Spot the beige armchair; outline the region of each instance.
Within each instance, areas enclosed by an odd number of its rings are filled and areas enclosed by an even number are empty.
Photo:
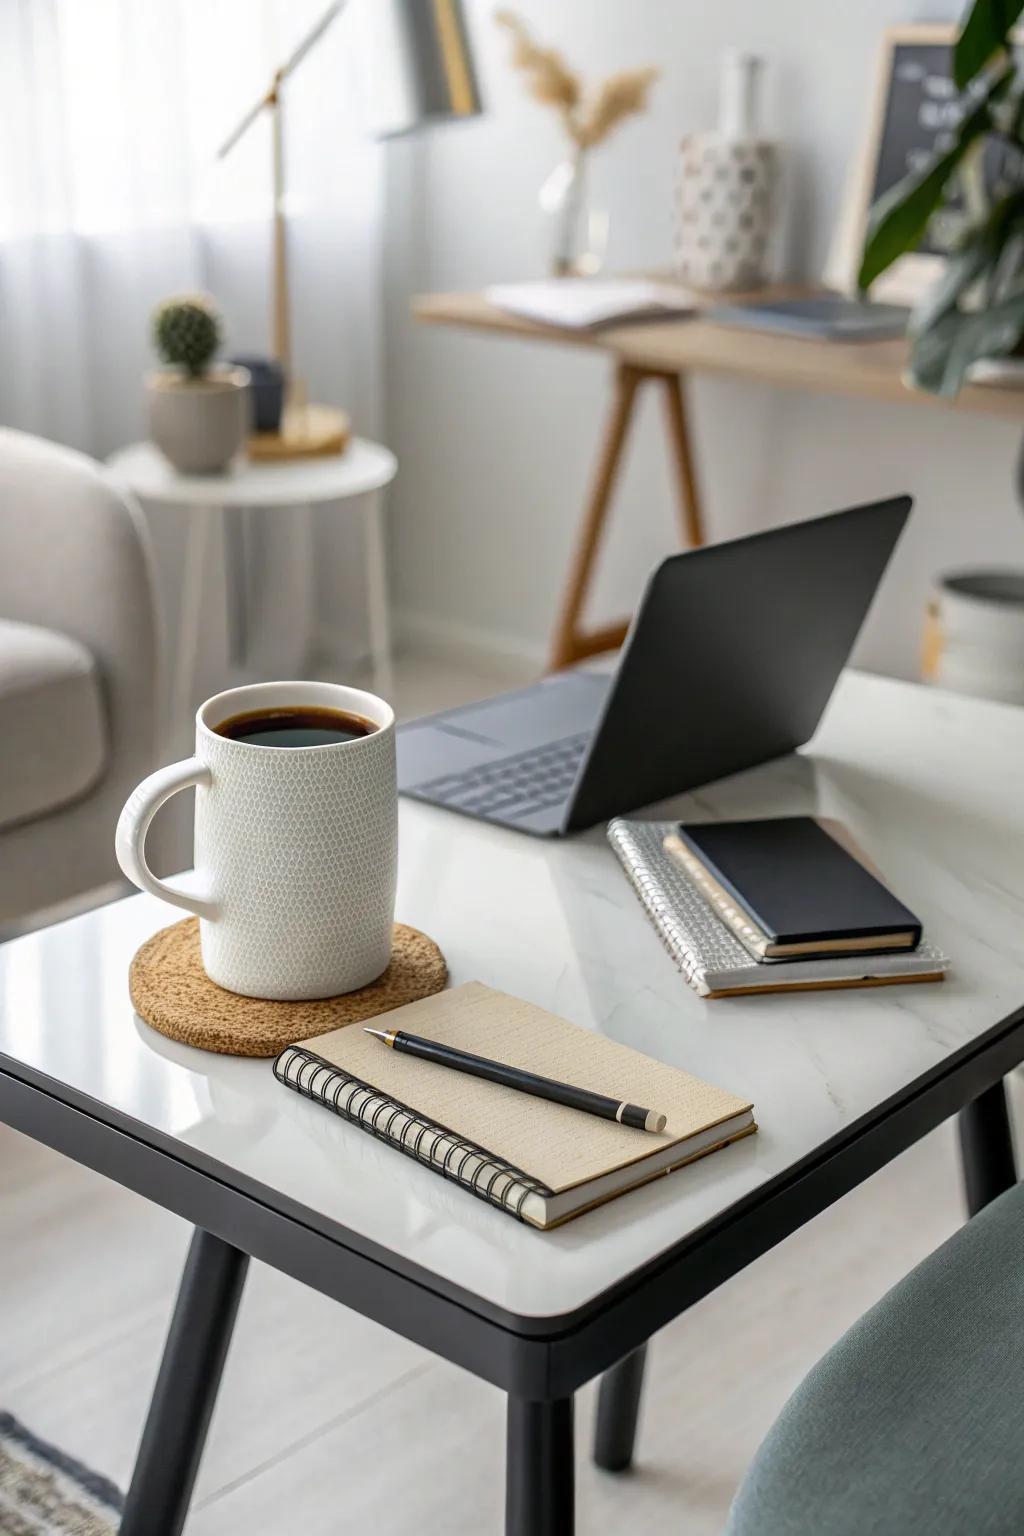
[[[118,813],[131,788],[155,765],[158,669],[155,589],[146,530],[139,509],[112,484],[98,465],[79,453],[15,431],[0,429],[0,932],[43,910],[119,879],[113,851],[113,835]]]

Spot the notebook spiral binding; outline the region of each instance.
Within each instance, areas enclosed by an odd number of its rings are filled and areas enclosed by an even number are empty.
[[[653,875],[650,866],[652,855],[656,855],[665,832],[674,828],[674,822],[655,823],[643,827],[642,834],[653,840],[650,847],[641,844],[635,828],[622,818],[615,818],[608,824],[607,837],[618,855],[626,876],[649,915],[662,944],[691,986],[700,991],[702,987],[700,960],[693,947],[691,932],[677,919],[677,905],[683,907],[686,900],[693,906],[695,893],[680,876],[673,880],[672,868],[660,870],[658,879]],[[698,912],[698,917],[703,916],[706,926],[710,914]],[[740,949],[743,962],[750,960],[746,952]],[[666,896],[666,886],[671,889],[671,897]],[[739,949],[739,940],[732,941]]]
[[[273,1071],[280,1082],[318,1103],[492,1205],[523,1221],[523,1204],[532,1195],[550,1199],[552,1190],[511,1163],[492,1156],[489,1152],[348,1074],[304,1047],[289,1046],[275,1059]]]

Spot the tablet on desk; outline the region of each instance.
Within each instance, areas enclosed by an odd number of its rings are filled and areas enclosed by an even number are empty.
[[[769,301],[756,303],[714,306],[706,312],[706,318],[725,325],[809,337],[840,340],[876,340],[902,336],[905,332],[910,311],[901,306],[852,300],[837,293],[807,298]]]

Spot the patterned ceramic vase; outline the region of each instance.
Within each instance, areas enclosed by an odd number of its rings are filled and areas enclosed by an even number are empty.
[[[675,266],[678,277],[687,285],[712,290],[754,289],[763,284],[767,274],[767,255],[774,222],[778,162],[776,145],[761,139],[727,139],[716,133],[699,133],[686,136],[681,142],[676,190]]]
[[[325,682],[260,683],[214,695],[196,713],[196,756],[153,773],[132,793],[119,820],[115,846],[121,869],[135,885],[199,916],[203,965],[212,980],[229,991],[268,999],[306,999],[342,994],[366,986],[385,970],[390,958],[397,869],[397,796],[393,710],[383,700],[357,689]],[[363,737],[317,746],[273,747],[218,735],[216,727],[236,715],[284,707],[328,708],[362,716],[377,728]],[[145,836],[155,812],[175,791],[196,786],[195,873],[176,882],[156,878],[145,863]]]

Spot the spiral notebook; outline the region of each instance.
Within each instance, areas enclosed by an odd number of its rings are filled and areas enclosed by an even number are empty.
[[[537,1228],[550,1228],[755,1130],[750,1102],[519,999],[474,982],[388,1012],[388,1025],[550,1077],[651,1107],[667,1115],[666,1131],[655,1135],[447,1069],[383,1047],[357,1023],[285,1048],[273,1065],[277,1080],[491,1204]]]
[[[689,985],[701,996],[711,998],[788,990],[817,990],[942,980],[949,965],[946,955],[924,940],[914,950],[812,959],[758,961],[730,925],[724,906],[717,912],[714,890],[701,887],[664,848],[664,838],[677,829],[678,822],[615,819],[609,824],[607,836],[649,918]]]

